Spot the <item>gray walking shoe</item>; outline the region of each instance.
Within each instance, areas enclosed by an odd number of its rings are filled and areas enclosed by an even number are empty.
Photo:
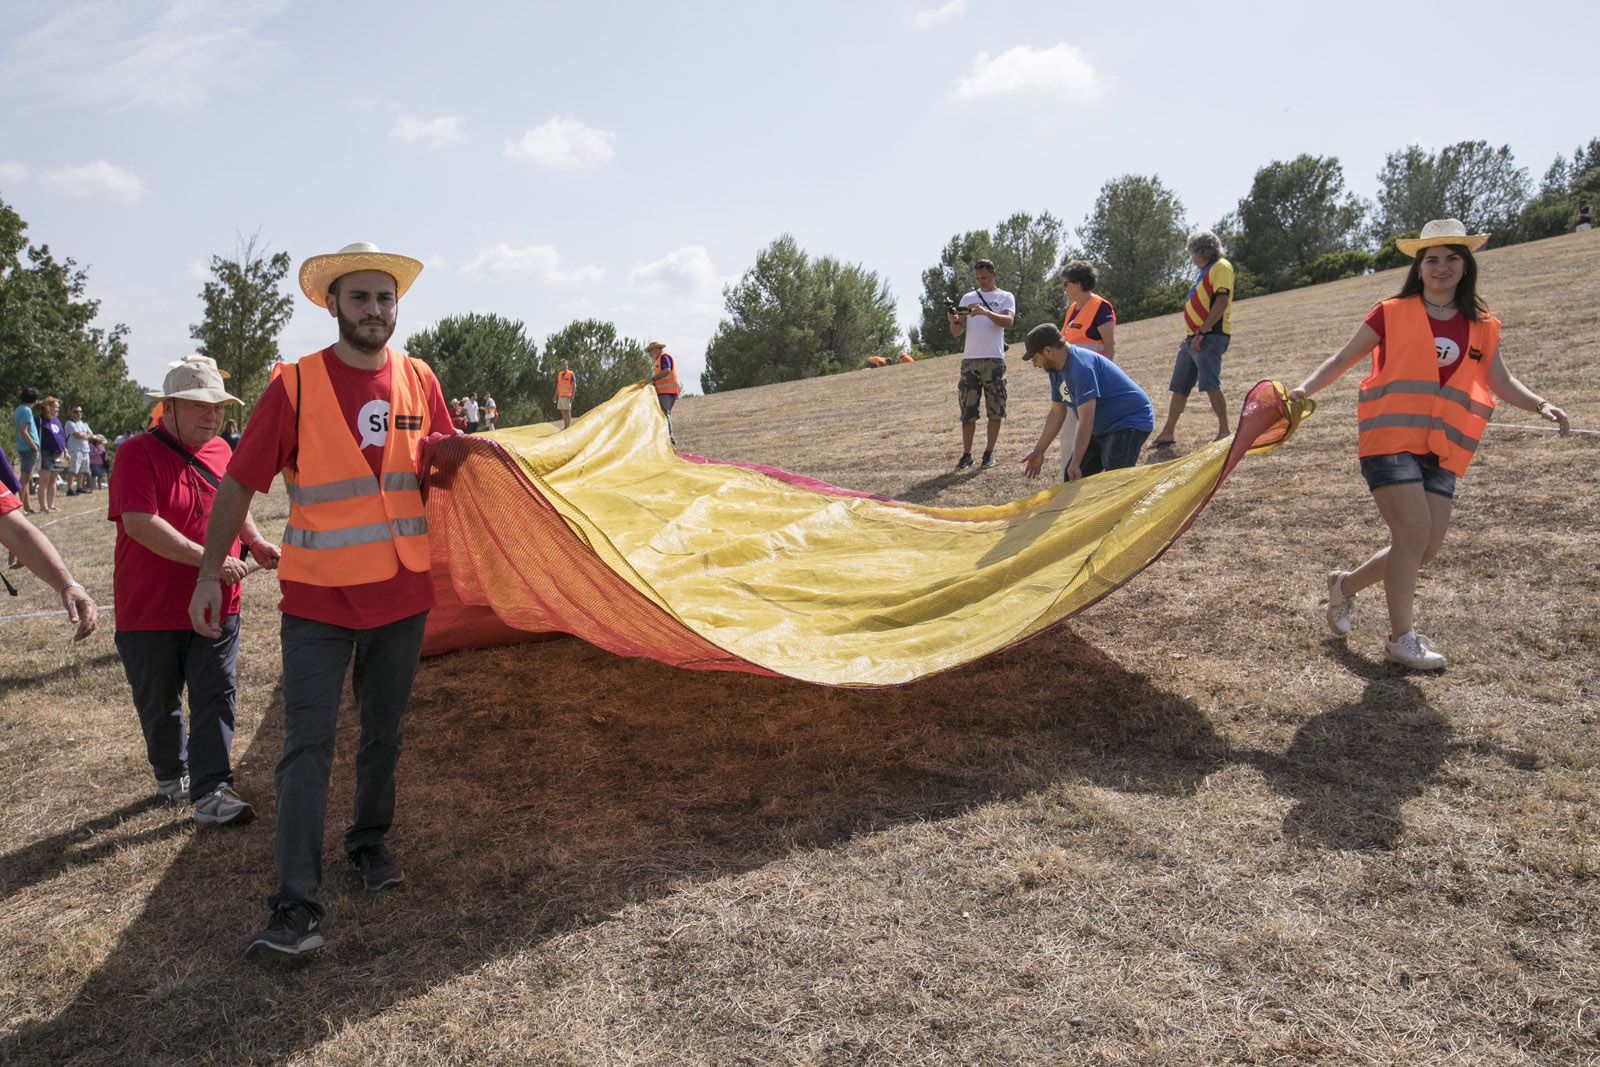
[[[230,784],[223,784],[196,802],[193,817],[195,822],[204,825],[243,825],[255,817],[253,807],[239,796]]]
[[[190,798],[190,778],[185,774],[172,778],[156,780],[156,789],[158,796],[168,800],[180,803],[187,803]]]
[[[267,927],[252,937],[247,944],[245,954],[247,959],[290,958],[307,954],[321,948],[324,942],[320,930],[320,921],[310,909],[299,903],[290,903],[276,907]]]

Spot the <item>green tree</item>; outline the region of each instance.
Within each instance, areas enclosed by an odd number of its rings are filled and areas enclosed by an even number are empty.
[[[1239,232],[1232,249],[1235,265],[1247,267],[1272,290],[1292,287],[1322,257],[1352,251],[1357,246],[1366,212],[1360,200],[1346,189],[1341,165],[1335,157],[1320,157],[1303,154],[1290,161],[1275,161],[1257,170],[1249,194],[1239,201],[1237,212]]]
[[[923,272],[919,325],[910,333],[913,346],[925,352],[953,352],[962,349],[963,339],[951,336],[946,315],[946,299],[955,302],[974,287],[972,265],[980,259],[990,259],[995,265],[997,286],[1012,293],[1017,302],[1014,326],[1006,332],[1008,341],[1015,341],[1040,321],[1061,321],[1066,308],[1058,271],[1064,259],[1062,244],[1065,225],[1048,211],[1038,216],[1018,212],[996,225],[994,229],[972,231],[952,237],[941,253],[939,263]]]
[[[554,400],[539,387],[538,346],[526,337],[523,324],[492,313],[472,313],[450,316],[406,339],[406,352],[427,362],[437,375],[446,398],[489,392],[494,396],[501,413],[500,425],[512,426],[554,417]]]
[[[191,337],[198,342],[198,353],[213,358],[230,376],[228,390],[242,399],[248,409],[268,384],[271,366],[281,358],[276,340],[293,313],[293,296],[282,284],[291,264],[287,251],[268,255],[257,232],[247,239],[239,235],[232,259],[213,254],[210,264],[211,279],[204,284],[200,297],[204,307],[202,323],[190,327]]]
[[[1189,262],[1185,247],[1187,228],[1182,202],[1155,176],[1125,175],[1104,183],[1093,209],[1077,231],[1086,257],[1100,269],[1099,290],[1117,305],[1120,319],[1128,320],[1143,316],[1145,294],[1181,280]]]
[[[1432,153],[1414,145],[1388,155],[1378,177],[1380,186],[1373,235],[1379,244],[1397,233],[1420,230],[1428,221],[1449,216],[1461,220],[1471,232],[1507,233],[1528,199],[1529,178],[1526,169],[1517,167],[1509,146],[1493,148],[1484,141],[1463,141]]]
[[[1572,163],[1559,154],[1544,175],[1539,191],[1523,208],[1514,231],[1514,239],[1523,241],[1539,239],[1569,232],[1575,224],[1578,208],[1582,202],[1592,203],[1600,194],[1600,139],[1593,139],[1585,146],[1580,146],[1574,153]]]
[[[755,265],[724,292],[727,317],[720,322],[706,352],[706,368],[701,377],[702,390],[707,393],[809,377],[862,367],[869,356],[891,349],[897,332],[892,294],[875,272],[828,257],[812,260],[787,233],[759,253]]]
[[[639,340],[619,336],[613,323],[590,319],[573,322],[546,338],[533,381],[533,388],[546,399],[553,410],[557,371],[564,357],[577,377],[577,389],[573,404],[573,416],[578,416],[609,399],[621,388],[649,377],[653,365]]]
[[[64,410],[81,403],[92,427],[113,430],[142,424],[148,405],[139,386],[128,377],[126,327],[118,323],[106,329],[91,326],[98,313],[98,302],[87,297],[88,277],[70,258],[57,261],[47,245],[30,246],[26,239],[27,224],[11,207],[0,200],[0,396],[9,410],[23,388],[31,386],[62,399]]]

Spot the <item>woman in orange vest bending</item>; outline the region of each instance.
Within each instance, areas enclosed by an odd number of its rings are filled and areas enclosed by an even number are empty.
[[[1378,304],[1345,347],[1322,363],[1291,395],[1301,399],[1325,388],[1370,353],[1373,369],[1360,385],[1358,401],[1358,449],[1362,472],[1391,534],[1391,543],[1353,571],[1334,570],[1328,577],[1327,623],[1336,635],[1348,634],[1355,597],[1363,589],[1383,581],[1390,622],[1385,658],[1419,670],[1441,669],[1447,661],[1413,625],[1413,597],[1418,570],[1437,556],[1449,524],[1456,478],[1465,472],[1498,397],[1556,423],[1564,435],[1570,429],[1566,412],[1528,390],[1508,369],[1498,351],[1500,324],[1477,295],[1475,252],[1488,240],[1488,234],[1468,235],[1460,220],[1429,221],[1418,238],[1397,240],[1397,249],[1415,257],[1399,294]]]

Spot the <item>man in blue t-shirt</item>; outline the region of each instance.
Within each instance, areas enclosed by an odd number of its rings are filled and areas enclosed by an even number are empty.
[[[1146,393],[1115,363],[1091,349],[1068,345],[1057,325],[1045,323],[1033,328],[1027,335],[1023,360],[1049,372],[1052,406],[1037,445],[1023,460],[1025,476],[1033,478],[1039,474],[1047,449],[1065,423],[1069,409],[1077,415],[1077,429],[1074,441],[1064,445],[1064,480],[1069,482],[1110,470],[1135,466],[1144,442],[1154,427],[1154,409]]]
[[[30,483],[39,463],[39,430],[32,406],[39,398],[38,390],[30,386],[23,389],[20,394],[20,403],[13,411],[13,426],[15,431],[18,460],[19,479],[22,489],[18,494],[25,513],[31,513],[35,510],[29,501]]]

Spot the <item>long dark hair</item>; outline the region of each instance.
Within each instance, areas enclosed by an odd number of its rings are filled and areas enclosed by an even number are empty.
[[[1480,316],[1488,313],[1488,307],[1478,295],[1476,286],[1478,273],[1476,261],[1470,249],[1461,244],[1448,244],[1444,246],[1460,254],[1464,261],[1464,269],[1462,277],[1456,288],[1454,303],[1463,317],[1469,321],[1478,321]],[[1432,245],[1419,250],[1413,261],[1401,288],[1396,295],[1396,299],[1422,295],[1423,286],[1420,276],[1421,265],[1424,257]]]

